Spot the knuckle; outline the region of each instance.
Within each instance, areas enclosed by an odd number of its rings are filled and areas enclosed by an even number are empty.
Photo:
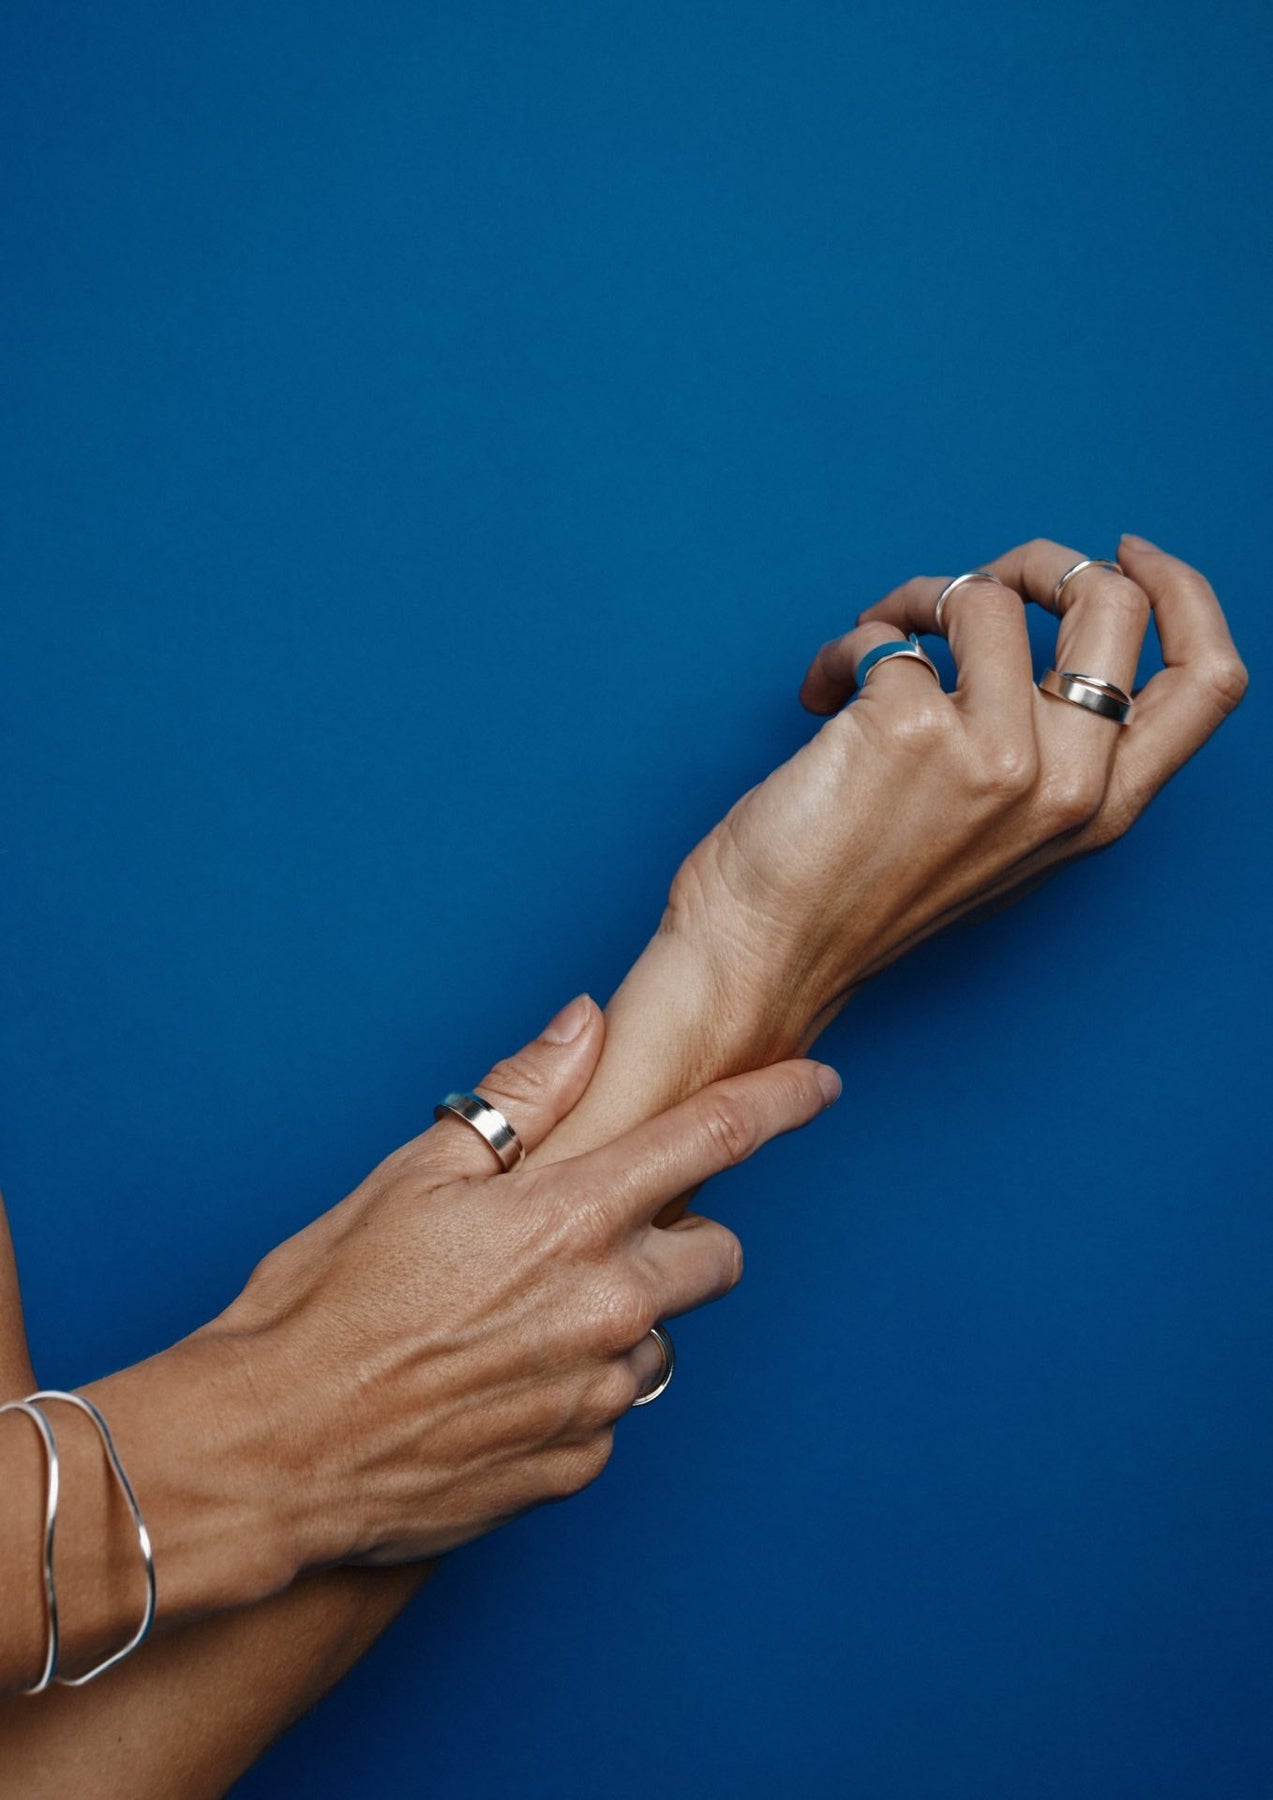
[[[1014,741],[1004,739],[993,743],[982,750],[977,765],[977,785],[981,796],[992,802],[1012,803],[1022,798],[1032,790],[1038,777],[1038,755],[1032,742],[1022,740]]]
[[[1070,769],[1053,779],[1048,788],[1043,807],[1043,819],[1049,835],[1078,830],[1090,823],[1101,809],[1105,794],[1105,785],[1103,776],[1076,769]]]
[[[1118,614],[1127,624],[1143,629],[1147,626],[1151,612],[1149,599],[1141,587],[1128,576],[1115,576],[1111,570],[1108,586],[1098,594],[1102,612]]]
[[[1102,848],[1112,843],[1127,832],[1142,812],[1150,796],[1137,786],[1119,780],[1116,768],[1104,801],[1094,825],[1092,834],[1096,847]]]
[[[579,1407],[580,1422],[593,1429],[612,1423],[629,1410],[637,1394],[637,1382],[629,1364],[615,1359],[594,1373],[587,1383]]]
[[[1249,678],[1246,666],[1236,653],[1214,656],[1200,672],[1203,683],[1224,714],[1229,714],[1240,705],[1247,691]]]
[[[561,1449],[548,1462],[543,1474],[542,1489],[547,1499],[567,1499],[580,1492],[600,1476],[608,1464],[613,1448],[613,1430],[605,1429],[591,1434],[584,1442]]]
[[[758,1133],[756,1122],[743,1097],[733,1089],[720,1089],[715,1092],[705,1104],[702,1116],[702,1128],[718,1151],[723,1166],[732,1167],[746,1160],[757,1147]]]
[[[586,1256],[607,1249],[614,1235],[615,1215],[611,1194],[596,1185],[573,1185],[565,1191],[554,1193],[549,1209],[554,1219],[562,1243],[572,1251]]]
[[[590,1436],[576,1451],[577,1478],[578,1482],[576,1491],[582,1490],[600,1477],[608,1465],[614,1448],[614,1431],[608,1427]]]
[[[1006,627],[1017,627],[1022,620],[1023,602],[1015,589],[1002,582],[998,585],[978,583],[975,588],[979,620],[983,623],[990,621],[993,630],[999,631]]]
[[[502,1059],[496,1063],[477,1091],[486,1089],[501,1101],[510,1101],[522,1105],[535,1104],[543,1097],[546,1087],[545,1074],[534,1059],[522,1053]]]
[[[633,1275],[613,1275],[593,1289],[588,1304],[589,1336],[594,1346],[604,1353],[615,1354],[627,1351],[639,1342],[657,1320],[657,1308],[650,1293]]]
[[[949,707],[929,702],[912,704],[892,718],[890,729],[891,740],[903,754],[928,755],[945,742],[954,715]]]

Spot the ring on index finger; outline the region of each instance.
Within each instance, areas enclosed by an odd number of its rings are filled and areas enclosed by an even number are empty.
[[[508,1172],[525,1158],[525,1147],[517,1131],[505,1115],[479,1095],[469,1092],[451,1092],[433,1108],[436,1122],[449,1115],[457,1117],[470,1126],[484,1139],[494,1153],[503,1171]]]
[[[919,661],[941,685],[941,676],[936,666],[920,645],[918,636],[912,632],[905,641],[893,641],[880,644],[865,652],[857,662],[856,680],[859,691],[864,688],[868,679],[882,661],[897,657]]]

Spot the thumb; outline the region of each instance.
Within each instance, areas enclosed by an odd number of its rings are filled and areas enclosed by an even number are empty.
[[[605,1035],[604,1013],[586,993],[573,1000],[553,1018],[536,1039],[511,1056],[500,1060],[472,1092],[505,1115],[529,1153],[577,1103],[588,1085],[599,1058]],[[457,1177],[496,1174],[501,1168],[495,1151],[471,1125],[451,1114],[440,1119],[424,1137],[439,1168]]]

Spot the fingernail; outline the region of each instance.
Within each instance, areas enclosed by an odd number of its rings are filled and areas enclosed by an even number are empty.
[[[591,1002],[588,994],[581,994],[558,1012],[541,1033],[542,1040],[552,1044],[565,1044],[577,1038],[587,1021],[591,1008]]]
[[[1131,533],[1123,533],[1120,543],[1126,545],[1135,551],[1157,552],[1159,548],[1155,543]]]
[[[824,1103],[828,1107],[835,1103],[842,1091],[842,1081],[836,1070],[828,1065],[818,1064],[815,1071],[817,1081],[824,1098]]]

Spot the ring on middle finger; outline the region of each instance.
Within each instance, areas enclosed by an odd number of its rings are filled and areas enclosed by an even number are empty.
[[[943,609],[948,596],[963,584],[978,581],[990,582],[1002,587],[1008,585],[989,570],[975,569],[961,574],[949,581],[942,589],[935,602],[934,613],[937,630],[944,633]]]
[[[1065,571],[1058,579],[1053,590],[1053,609],[1059,610],[1062,593],[1067,583],[1087,568],[1104,568],[1120,575],[1125,574],[1119,563],[1108,559],[1096,558],[1082,558]]]

